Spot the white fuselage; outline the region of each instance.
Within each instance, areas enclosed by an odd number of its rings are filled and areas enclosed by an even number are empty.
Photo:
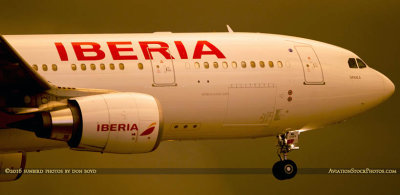
[[[289,130],[310,130],[341,121],[375,106],[390,96],[394,89],[393,84],[383,75],[369,67],[361,69],[348,67],[348,58],[359,58],[350,51],[331,45],[315,41],[294,37],[254,33],[155,33],[151,34],[111,34],[89,35],[16,35],[4,36],[20,55],[46,79],[53,84],[62,87],[105,89],[128,92],[138,92],[152,95],[159,100],[162,110],[164,123],[162,140],[242,138],[273,136]],[[59,144],[54,141],[46,141],[36,138],[29,132],[19,132],[15,139],[31,139],[33,144],[18,146],[15,141],[5,138],[5,134],[16,130],[1,130],[0,135],[0,150],[23,150],[46,149]],[[92,60],[79,60],[71,42],[81,43],[86,42],[97,43],[104,55]],[[118,51],[120,56],[129,56],[130,59],[117,59],[111,54],[109,42],[125,42],[115,47],[124,49]],[[96,57],[99,53],[86,51],[83,55]],[[200,41],[206,41],[212,45],[198,45]],[[55,43],[63,46],[61,50],[56,49]],[[212,46],[216,47],[224,56],[221,56]],[[139,42],[147,42],[147,49]],[[174,59],[168,59],[165,54],[170,54]],[[114,64],[115,68],[111,71],[110,64]],[[153,48],[163,48],[161,52]],[[150,54],[154,59],[146,59]],[[45,63],[47,71],[42,70]],[[82,70],[83,65],[87,70]],[[80,48],[92,48],[84,46]]]

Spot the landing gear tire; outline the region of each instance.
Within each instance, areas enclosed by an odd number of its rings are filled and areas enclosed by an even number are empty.
[[[272,171],[274,176],[279,180],[291,179],[292,178],[296,175],[297,171],[297,167],[295,163],[291,160],[282,160],[284,161],[279,161],[274,164]]]
[[[299,131],[288,131],[288,132],[280,134],[277,136],[278,140],[278,145],[277,153],[280,160],[273,165],[272,171],[274,176],[279,180],[291,179],[292,178],[296,175],[297,171],[297,167],[295,163],[291,160],[287,160],[287,155],[290,151],[299,149],[299,147],[297,146],[299,134]]]

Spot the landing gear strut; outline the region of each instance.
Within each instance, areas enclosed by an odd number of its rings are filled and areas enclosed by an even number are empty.
[[[278,139],[278,145],[277,153],[280,159],[279,161],[275,163],[272,169],[273,174],[277,179],[281,180],[290,179],[294,177],[296,175],[297,171],[297,167],[295,163],[291,160],[287,159],[287,153],[293,150],[299,149],[299,148],[296,144],[298,143],[299,131],[290,131],[283,134],[279,134],[277,137]]]

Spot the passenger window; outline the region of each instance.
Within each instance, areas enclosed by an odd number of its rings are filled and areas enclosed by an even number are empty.
[[[113,70],[115,69],[115,65],[112,63],[110,63],[110,69]]]
[[[252,68],[255,68],[256,67],[256,63],[253,61],[251,61],[250,64]]]
[[[280,61],[277,62],[279,68],[282,68],[283,67],[283,63]]]
[[[229,68],[228,67],[228,63],[224,61],[223,63],[222,61],[222,67],[225,69]]]
[[[103,63],[100,64],[100,69],[103,70],[105,70],[105,64]]]
[[[81,69],[85,71],[86,69],[86,65],[85,64],[81,64]]]
[[[237,68],[237,64],[236,61],[234,61],[232,62],[232,66],[235,70]]]
[[[361,68],[366,68],[367,66],[366,65],[361,59],[357,58],[358,67]]]
[[[348,60],[348,64],[350,68],[358,68],[357,65],[355,58],[349,58]]]
[[[204,68],[208,69],[209,67],[209,63],[208,62],[204,62]]]
[[[124,70],[124,65],[125,64],[121,63],[119,65],[120,70]]]
[[[38,66],[35,64],[32,66],[34,70],[38,71]]]
[[[273,61],[269,61],[268,63],[270,68],[273,68],[274,66],[274,65]]]
[[[75,70],[76,72],[77,68],[76,64],[71,64],[71,68],[74,72]]]
[[[213,62],[214,69],[215,67],[217,70],[218,66],[218,62]]]
[[[195,62],[194,65],[195,68],[198,69],[200,68],[200,63],[199,62]]]
[[[56,64],[52,64],[52,69],[53,71],[57,71],[57,65]]]
[[[141,70],[143,70],[144,67],[142,63],[138,63],[138,68]]]
[[[96,70],[96,68],[95,64],[90,64],[91,71],[92,70]]]
[[[244,68],[246,68],[246,62],[244,61],[241,62],[241,67]]]
[[[45,64],[43,64],[42,67],[43,71],[47,71],[48,69],[47,65]]]
[[[264,61],[260,61],[259,63],[261,68],[264,68],[265,66],[265,65]]]

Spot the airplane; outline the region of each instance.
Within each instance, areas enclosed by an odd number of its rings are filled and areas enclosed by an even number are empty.
[[[303,38],[273,34],[233,32],[228,25],[228,32],[210,33],[182,33],[160,32],[141,34],[66,34],[44,35],[0,35],[0,155],[1,181],[11,181],[20,178],[25,165],[27,152],[69,147],[74,150],[107,153],[132,154],[150,152],[156,149],[163,140],[189,140],[276,137],[279,160],[273,165],[272,172],[278,180],[292,179],[297,174],[297,165],[286,156],[290,151],[298,149],[299,134],[305,131],[317,129],[344,121],[385,101],[395,92],[395,86],[387,77],[369,66],[353,52],[333,45]]]

